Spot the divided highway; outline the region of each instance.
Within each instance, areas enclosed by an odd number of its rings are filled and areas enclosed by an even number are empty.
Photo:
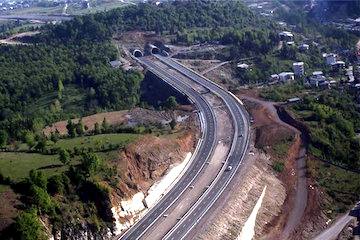
[[[249,144],[249,122],[247,113],[241,102],[230,93],[214,83],[170,58],[164,57],[157,55],[156,57],[165,64],[174,69],[201,85],[207,88],[212,92],[219,96],[226,104],[233,118],[233,122],[235,130],[234,140],[230,154],[227,161],[227,168],[219,175],[217,179],[180,221],[167,234],[163,239],[183,239],[190,232],[206,213],[216,201],[229,183],[231,181],[242,162]]]
[[[158,218],[162,217],[165,212],[181,195],[189,186],[193,180],[201,171],[212,154],[214,148],[216,136],[216,125],[214,113],[208,102],[204,99],[202,95],[198,93],[193,89],[174,78],[167,72],[159,70],[151,61],[144,59],[138,59],[138,61],[147,67],[149,71],[150,71],[175,88],[190,98],[195,104],[200,111],[203,133],[201,144],[196,155],[192,161],[187,171],[172,188],[146,215],[119,238],[125,240],[138,239],[155,223]]]
[[[196,225],[219,198],[236,173],[245,155],[249,142],[249,123],[248,116],[245,109],[240,100],[236,99],[236,97],[221,87],[170,58],[156,55],[156,58],[171,69],[175,70],[187,78],[206,88],[220,98],[224,102],[231,117],[234,133],[230,151],[226,161],[223,167],[215,179],[209,187],[188,211],[166,235],[163,239],[183,239]],[[202,142],[197,153],[186,172],[166,195],[137,223],[132,227],[122,236],[118,239],[139,239],[165,212],[180,196],[190,185],[204,167],[214,150],[216,135],[216,120],[212,109],[202,95],[194,90],[190,85],[181,81],[172,75],[166,67],[162,67],[148,58],[139,58],[138,61],[148,68],[153,73],[172,86],[189,97],[193,101],[200,111],[202,120],[202,125],[204,129]]]

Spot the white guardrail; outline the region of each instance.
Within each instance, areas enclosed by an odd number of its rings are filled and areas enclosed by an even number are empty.
[[[219,179],[226,168],[226,164],[233,152],[236,144],[238,132],[237,124],[232,124],[234,125],[235,133],[233,139],[233,143],[230,151],[224,165],[223,166],[220,171],[217,175],[215,179],[209,187],[202,195],[197,201],[175,226],[165,235],[163,239],[168,239],[171,234],[176,230],[178,226],[182,224],[188,215],[190,215],[207,195],[214,187]],[[236,167],[232,173],[229,179],[223,187],[218,192],[215,198],[211,202],[211,203],[207,208],[201,215],[197,220],[195,224],[190,227],[186,233],[181,239],[185,237],[200,220],[206,213],[219,197],[232,179],[241,164],[244,157],[246,151],[244,151],[242,154],[240,163]],[[178,62],[178,63],[198,76],[206,80],[210,83],[215,85],[228,93],[238,102],[243,105],[242,101],[239,99],[231,92],[226,90],[221,86],[211,81],[193,70]],[[230,112],[235,123],[236,117],[230,109],[231,109],[229,105],[225,100],[221,94],[214,92],[218,97],[220,97],[227,106]],[[173,67],[165,61],[160,58],[156,56],[158,59],[170,67]],[[249,138],[246,139],[246,145],[245,150],[247,147],[249,142]],[[243,111],[237,106],[241,113]],[[249,132],[249,126],[247,123],[248,127]],[[201,83],[197,83],[201,85]]]
[[[201,127],[202,136],[199,140],[196,148],[193,155],[192,154],[191,158],[185,168],[187,170],[193,161],[199,149],[203,142],[204,137],[206,133],[205,122],[205,118],[199,108],[200,125]],[[190,94],[187,94],[176,86],[171,85],[170,83],[166,81],[166,77],[157,76],[159,77],[178,91],[188,97],[191,102],[195,104],[195,101]],[[181,195],[190,185],[191,183],[190,181],[187,185],[181,192],[162,212],[166,212]],[[187,171],[182,171],[181,177],[177,178],[176,182],[173,183],[171,187],[169,187],[166,193],[168,193],[173,187],[181,178],[185,173]],[[166,195],[165,192],[160,199],[150,208],[148,208],[148,212],[154,208]],[[130,230],[131,232],[132,227],[136,225],[136,223],[133,225],[121,235],[118,239],[122,239],[122,236],[126,235]],[[149,224],[143,231],[144,234],[152,225],[153,224]],[[162,218],[162,214],[158,215],[153,221],[154,224],[161,216]],[[156,70],[150,67],[155,75],[163,75],[160,73],[155,74]],[[206,100],[205,102],[208,106],[212,112],[213,114],[213,110]],[[141,63],[143,62],[137,58],[133,56],[133,58]],[[194,178],[198,177],[197,176],[201,171],[201,169],[199,172],[195,174]],[[201,168],[202,170],[205,165],[206,161],[204,161],[203,166],[202,164]],[[216,118],[214,118],[215,126],[216,124]],[[212,156],[212,152],[208,157],[208,158]],[[216,137],[214,137],[214,140],[213,144],[214,144]],[[137,237],[138,240],[142,235]],[[143,216],[142,217],[146,216],[146,214]]]

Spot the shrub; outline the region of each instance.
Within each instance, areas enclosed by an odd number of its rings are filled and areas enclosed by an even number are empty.
[[[52,213],[54,210],[54,206],[50,197],[46,190],[35,185],[32,185],[31,188],[30,193],[31,191],[32,196],[31,200],[33,205],[35,205],[38,209],[40,211],[46,213]]]
[[[20,213],[18,217],[16,218],[15,223],[16,237],[17,239],[26,240],[43,240],[47,239],[47,237],[43,228],[39,220],[35,210],[30,210],[32,211],[24,212]]]
[[[284,163],[277,161],[275,161],[272,166],[272,167],[276,172],[281,173],[284,169]]]
[[[56,175],[49,178],[47,188],[49,193],[53,195],[59,193],[61,193],[60,194],[64,192],[64,186],[63,179],[62,175]]]
[[[31,184],[35,185],[40,188],[45,189],[47,188],[47,179],[45,175],[41,172],[33,170],[31,170],[29,174],[29,180]]]

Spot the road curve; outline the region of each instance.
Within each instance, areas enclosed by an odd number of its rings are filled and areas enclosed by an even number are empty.
[[[232,179],[243,160],[249,143],[249,123],[248,116],[245,109],[233,95],[221,87],[197,73],[170,58],[164,57],[157,55],[156,57],[165,64],[174,69],[201,85],[207,88],[212,92],[219,96],[226,104],[232,116],[235,130],[236,128],[235,134],[232,151],[227,161],[227,166],[231,166],[233,169],[223,171],[197,202],[177,224],[166,235],[163,239],[183,239],[190,232],[216,201]]]
[[[196,105],[202,115],[204,131],[202,138],[202,142],[197,153],[186,172],[173,187],[154,207],[150,209],[148,213],[142,218],[119,238],[117,239],[138,239],[155,223],[158,218],[162,217],[164,213],[181,195],[189,186],[194,179],[201,171],[212,154],[214,149],[216,136],[216,122],[214,113],[211,107],[201,94],[197,93],[195,90],[174,78],[169,73],[158,70],[154,64],[150,61],[145,59],[136,59],[142,64],[146,66],[148,70],[149,70],[170,85],[190,98]]]

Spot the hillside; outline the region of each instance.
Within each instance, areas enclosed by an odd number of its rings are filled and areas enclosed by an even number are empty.
[[[248,33],[259,25],[268,26],[266,22],[254,14],[237,1],[225,2],[201,1],[177,1],[156,6],[151,4],[139,4],[92,15],[79,16],[70,21],[54,25],[47,25],[39,29],[41,33],[18,40],[27,44],[12,46],[0,44],[0,148],[0,185],[1,197],[10,196],[0,209],[2,216],[1,238],[43,239],[52,234],[68,239],[75,235],[78,240],[87,235],[102,238],[115,232],[114,217],[111,212],[112,204],[126,200],[139,191],[144,192],[169,169],[171,165],[183,160],[185,154],[193,150],[197,137],[193,111],[176,111],[177,105],[175,98],[160,99],[155,106],[140,101],[143,94],[150,95],[141,88],[145,76],[139,70],[133,69],[112,68],[109,62],[124,54],[120,47],[113,44],[113,37],[129,30],[140,30],[153,31],[158,35],[199,28],[227,28],[231,25],[238,30],[246,28]],[[138,105],[164,110],[160,113],[156,110],[133,110]],[[110,118],[114,114],[124,114],[120,119]],[[99,112],[109,112],[93,116],[85,117]],[[255,36],[247,34],[249,40]],[[132,121],[124,121],[130,116]]]

